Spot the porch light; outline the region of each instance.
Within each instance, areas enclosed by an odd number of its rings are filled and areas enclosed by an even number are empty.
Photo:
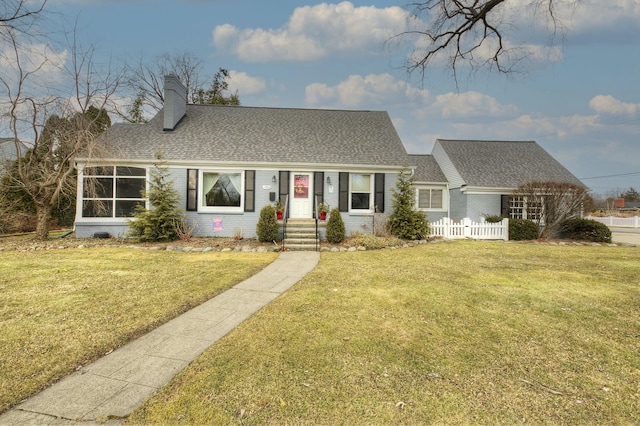
[[[331,185],[331,178],[328,176],[327,175],[326,182],[328,185]]]
[[[273,175],[272,178],[272,183],[276,183],[277,180],[275,175]]]

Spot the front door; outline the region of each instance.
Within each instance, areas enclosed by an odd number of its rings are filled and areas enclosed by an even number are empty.
[[[290,205],[290,218],[312,218],[313,214],[313,174],[304,172],[294,172],[291,180],[290,197],[291,202]]]

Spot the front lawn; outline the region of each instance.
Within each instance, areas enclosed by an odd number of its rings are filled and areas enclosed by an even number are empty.
[[[536,245],[462,241],[418,246],[412,249],[322,254],[320,264],[306,278],[210,348],[172,382],[130,417],[131,423],[174,424],[639,424],[640,420],[640,252],[637,248]]]
[[[190,253],[112,248],[92,248],[26,252],[8,251],[0,252],[0,413],[78,367],[95,359],[207,300],[260,270],[277,257],[276,253]]]

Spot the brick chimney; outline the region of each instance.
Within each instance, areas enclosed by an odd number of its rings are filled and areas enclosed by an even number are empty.
[[[171,74],[164,77],[164,119],[163,130],[168,131],[174,130],[179,122],[186,115],[186,88],[180,81],[177,75]]]

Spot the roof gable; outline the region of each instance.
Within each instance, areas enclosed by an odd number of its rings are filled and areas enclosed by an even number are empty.
[[[566,182],[584,186],[577,178],[534,141],[489,141],[467,140],[446,140],[438,139],[437,143],[441,146],[467,186],[476,187],[499,188],[515,188],[527,182],[534,181],[551,181]]]
[[[441,169],[434,157],[431,155],[418,155],[412,154],[408,156],[411,164],[415,167],[414,178],[415,182],[440,183],[447,183],[447,179]]]
[[[186,115],[173,131],[163,131],[163,113],[162,109],[148,124],[115,124],[104,136],[121,158],[136,160],[153,160],[159,150],[167,160],[186,161],[221,162],[319,164],[342,164],[390,166],[401,166],[407,163],[406,151],[387,113],[382,111],[354,111],[271,108],[211,105],[187,105]]]

